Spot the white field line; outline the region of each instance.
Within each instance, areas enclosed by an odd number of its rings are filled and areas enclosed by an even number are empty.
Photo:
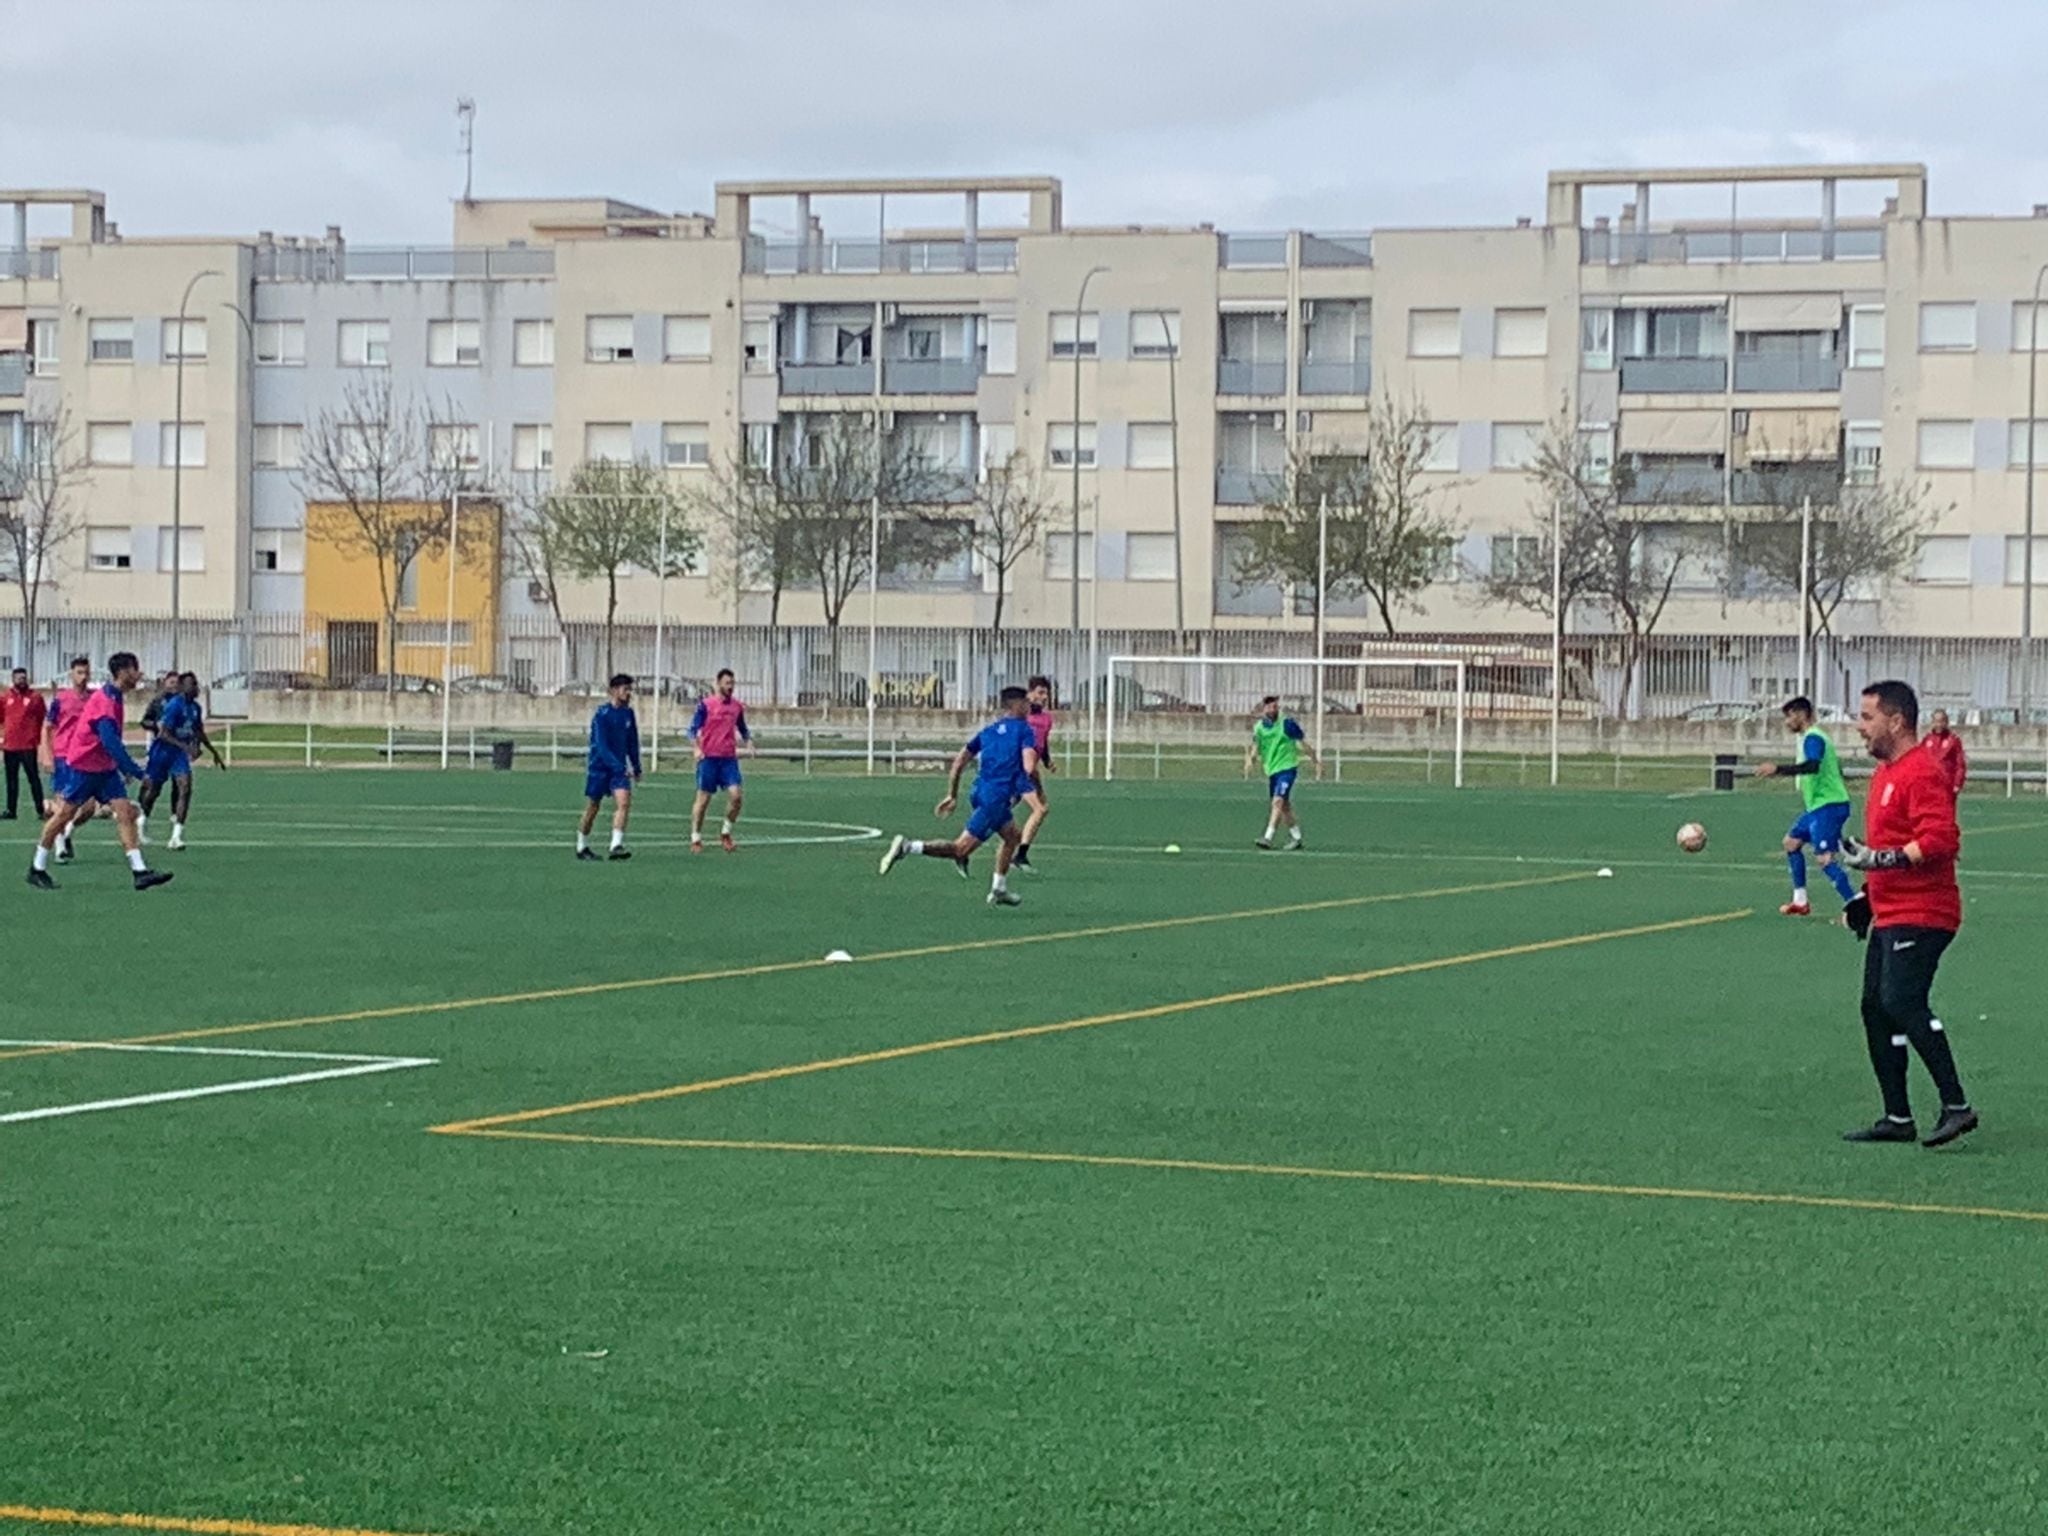
[[[12,1112],[0,1114],[0,1124],[34,1121],[111,1110],[140,1107],[227,1094],[287,1087],[342,1078],[439,1065],[431,1058],[361,1056],[331,1053],[272,1051],[238,1048],[129,1045],[113,1042],[26,1040],[4,1040],[0,1047],[40,1047],[69,1050],[91,1050],[342,1063],[318,1070]]]

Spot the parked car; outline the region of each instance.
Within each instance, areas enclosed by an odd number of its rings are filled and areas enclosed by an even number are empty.
[[[440,692],[440,683],[435,679],[423,676],[407,674],[373,674],[360,676],[354,684],[352,691],[364,693],[380,693],[435,694]]]
[[[228,674],[214,680],[209,686],[210,690],[268,692],[332,691],[335,685],[325,677],[307,672],[280,670],[256,670]]]
[[[530,686],[511,676],[500,674],[482,674],[455,678],[450,690],[457,695],[525,695],[532,692]]]

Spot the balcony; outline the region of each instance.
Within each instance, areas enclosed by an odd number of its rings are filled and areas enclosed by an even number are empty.
[[[1372,240],[1369,234],[1335,234],[1323,235],[1303,233],[1300,238],[1300,265],[1304,268],[1347,268],[1370,267],[1372,263]]]
[[[788,395],[871,395],[875,388],[874,364],[868,361],[851,363],[807,363],[784,361],[780,367],[781,393]]]
[[[886,358],[883,364],[883,385],[885,393],[900,395],[972,395],[977,391],[983,370],[982,359],[975,358]]]
[[[990,239],[969,243],[963,240],[888,240],[770,241],[750,237],[743,252],[743,271],[756,275],[923,273],[1007,273],[1016,271],[1017,249],[1014,239]]]
[[[0,353],[0,399],[24,396],[26,380],[29,375],[28,360],[26,353]]]
[[[468,247],[371,247],[318,245],[314,246],[260,246],[254,251],[253,274],[260,281],[338,281],[496,280],[551,277],[554,272],[554,250],[546,246]]]
[[[25,279],[55,280],[59,272],[59,253],[55,248],[29,249],[11,247],[0,249],[0,279],[14,280]]]
[[[1734,389],[1738,392],[1834,392],[1841,388],[1842,366],[1839,353],[1738,353],[1734,361]]]
[[[1628,506],[1721,505],[1724,485],[1724,472],[1720,466],[1708,463],[1646,466],[1637,469],[1620,485],[1618,500]]]
[[[1581,262],[1586,265],[1677,264],[1723,264],[1882,260],[1883,229],[1872,224],[1836,228],[1831,235],[1816,227],[1770,228],[1732,227],[1640,232],[1595,227],[1581,230]]]
[[[1253,361],[1224,357],[1218,363],[1218,394],[1235,396],[1280,396],[1286,393],[1286,364],[1279,361]]]
[[[1370,391],[1371,367],[1369,360],[1361,358],[1350,361],[1304,360],[1300,366],[1299,389],[1302,395],[1364,395]]]
[[[1242,506],[1261,506],[1281,495],[1285,477],[1276,471],[1263,471],[1223,465],[1217,469],[1215,501],[1219,505]]]
[[[1731,477],[1731,503],[1742,506],[1771,506],[1795,509],[1807,496],[1824,505],[1836,505],[1843,480],[1842,467],[1834,461],[1799,462],[1736,470]]]
[[[937,505],[960,505],[973,502],[978,494],[978,482],[973,469],[957,465],[928,465],[920,468],[916,477],[916,499],[920,504]]]
[[[1232,234],[1219,235],[1219,262],[1222,267],[1230,269],[1284,269],[1287,264],[1287,237],[1284,233]]]
[[[1727,386],[1727,360],[1722,357],[1666,357],[1626,358],[1621,361],[1619,389],[1625,393],[1682,394],[1689,393],[1723,393]]]

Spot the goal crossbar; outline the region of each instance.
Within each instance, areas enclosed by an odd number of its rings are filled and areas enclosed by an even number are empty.
[[[1453,786],[1463,788],[1465,729],[1468,706],[1468,660],[1459,656],[1380,654],[1352,657],[1226,657],[1203,655],[1111,655],[1105,673],[1104,779],[1114,779],[1117,720],[1117,691],[1114,682],[1119,666],[1171,665],[1252,669],[1311,668],[1317,677],[1316,732],[1320,742],[1322,715],[1322,677],[1331,669],[1356,670],[1383,666],[1435,668],[1451,672],[1454,678]]]

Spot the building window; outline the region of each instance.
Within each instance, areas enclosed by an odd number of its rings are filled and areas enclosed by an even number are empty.
[[[1096,463],[1097,427],[1095,422],[1081,422],[1077,433],[1075,424],[1054,422],[1047,425],[1048,461],[1054,467],[1071,468],[1075,466],[1090,468]]]
[[[2038,312],[2038,334],[2034,328],[2037,322],[2035,305],[2029,298],[2014,303],[2012,313],[2012,348],[2015,352],[2026,353],[2038,350],[2048,350],[2048,300],[2044,300]]]
[[[996,376],[1007,376],[1016,374],[1017,354],[1017,322],[1013,316],[989,316],[986,321],[987,354],[984,372]]]
[[[752,422],[744,424],[744,452],[746,468],[753,470],[766,470],[772,468],[775,462],[776,432],[777,424],[773,422]]]
[[[629,361],[634,358],[633,318],[629,315],[591,315],[586,318],[586,360],[595,363],[609,363]]]
[[[1920,540],[1913,580],[1918,583],[1933,585],[1967,585],[1970,579],[1970,539],[1966,536],[1933,536]]]
[[[1068,533],[1049,533],[1044,540],[1046,580],[1071,581],[1074,577],[1074,534]],[[1095,564],[1094,537],[1092,533],[1083,533],[1080,537],[1081,565],[1080,579],[1086,581],[1094,579]]]
[[[1882,425],[1875,423],[1848,423],[1844,429],[1844,455],[1845,477],[1850,484],[1868,485],[1877,483],[1881,469]]]
[[[252,467],[259,469],[296,469],[301,463],[302,426],[298,424],[258,424],[252,430]]]
[[[161,358],[165,363],[206,361],[208,347],[207,320],[188,317],[182,320],[168,317],[162,321],[161,336]]]
[[[621,422],[593,422],[585,424],[585,459],[594,462],[630,462],[633,457],[630,423]]]
[[[305,343],[305,323],[301,320],[259,321],[254,327],[254,343],[255,361],[259,364],[282,366],[303,366],[306,360]]]
[[[1918,425],[1918,465],[1926,469],[1971,469],[1974,462],[1974,424],[1967,420],[1923,420]]]
[[[205,570],[204,549],[204,532],[202,528],[186,525],[176,528],[166,525],[158,528],[157,549],[157,569],[160,574],[172,572],[174,551],[177,557],[176,569],[182,573],[201,573]]]
[[[1092,358],[1097,356],[1099,336],[1099,314],[1095,312],[1076,313],[1055,311],[1050,316],[1051,358]]]
[[[133,465],[134,440],[132,423],[122,422],[89,422],[86,434],[87,458],[90,465],[97,467],[128,467]]]
[[[1139,310],[1131,314],[1130,345],[1132,358],[1171,358],[1177,356],[1180,348],[1181,316],[1178,310]]]
[[[711,324],[709,315],[668,315],[663,320],[663,348],[665,361],[705,361],[711,358]]]
[[[2029,462],[2029,423],[2024,420],[2009,421],[2008,459],[2010,468],[2027,469]],[[2032,422],[2032,463],[2037,469],[2048,464],[2048,419],[2038,418]]]
[[[1581,425],[1577,430],[1577,442],[1579,454],[1579,469],[1587,484],[1602,486],[1611,484],[1614,454],[1615,431],[1611,424]]]
[[[2006,585],[2025,585],[2026,541],[2023,536],[2008,536],[2005,541]],[[2033,586],[2048,584],[2048,536],[2037,535],[2033,541]]]
[[[480,433],[476,424],[434,423],[428,427],[428,452],[430,464],[441,470],[467,470],[477,468],[481,462]]]
[[[1973,302],[1935,302],[1921,304],[1919,315],[1919,343],[1921,351],[1973,351],[1977,341],[1977,305]]]
[[[1547,572],[1548,566],[1543,554],[1542,539],[1532,536],[1504,535],[1492,537],[1490,545],[1490,574],[1497,579],[1512,580],[1534,580]]]
[[[1601,308],[1581,310],[1581,364],[1584,369],[1593,371],[1613,369],[1614,364],[1614,310]]]
[[[252,570],[259,573],[300,574],[304,573],[304,534],[301,530],[257,529],[251,533]]]
[[[1127,536],[1126,551],[1126,579],[1132,581],[1172,581],[1176,576],[1175,537],[1172,533],[1132,533]]]
[[[1515,309],[1501,308],[1494,311],[1494,356],[1501,358],[1532,358],[1546,356],[1548,343],[1547,314],[1543,309]]]
[[[342,366],[367,367],[385,367],[389,365],[390,325],[388,321],[341,321],[338,330],[338,345],[339,361]]]
[[[159,423],[160,439],[160,467],[204,468],[206,461],[206,434],[204,424],[195,422],[179,423]]]
[[[46,319],[33,319],[28,322],[30,362],[30,371],[38,376],[46,377],[56,375],[59,365],[59,320]]]
[[[132,532],[128,528],[95,527],[87,529],[87,563],[89,569],[99,571],[128,570],[132,568]]]
[[[427,336],[428,364],[437,367],[476,366],[481,362],[481,328],[478,320],[451,319],[429,321]]]
[[[534,473],[550,471],[553,466],[552,425],[547,423],[514,425],[512,440],[512,467],[514,471]]]
[[[1458,423],[1430,423],[1426,428],[1427,436],[1419,467],[1423,472],[1452,473],[1459,469],[1458,442]]]
[[[1848,323],[1849,341],[1848,366],[1852,368],[1875,368],[1883,366],[1885,354],[1884,322],[1886,313],[1883,305],[1856,305],[1850,307]]]
[[[548,319],[516,320],[513,329],[515,367],[551,367],[555,359],[554,336],[554,322]]]
[[[670,468],[705,468],[710,464],[709,429],[706,423],[672,423],[663,424],[663,463]]]
[[[1526,471],[1535,465],[1540,447],[1541,425],[1533,423],[1495,423],[1492,428],[1492,466],[1495,470]]]
[[[1409,356],[1417,358],[1457,358],[1461,352],[1460,312],[1455,309],[1410,309],[1409,314]]]
[[[1170,422],[1135,422],[1130,424],[1127,468],[1134,470],[1171,470],[1174,466],[1174,427]]]
[[[132,319],[124,318],[91,320],[88,327],[89,361],[95,363],[123,363],[132,361],[134,353],[133,349],[134,327]]]

